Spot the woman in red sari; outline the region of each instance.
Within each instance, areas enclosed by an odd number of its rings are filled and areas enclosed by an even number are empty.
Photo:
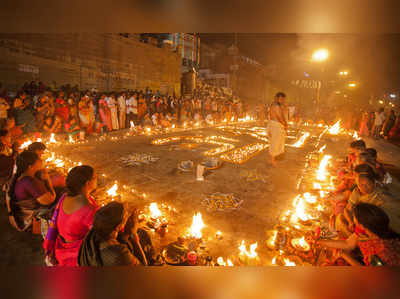
[[[363,265],[368,266],[375,265],[400,266],[400,235],[390,229],[388,215],[379,207],[371,204],[363,203],[359,203],[354,208],[354,217],[355,231],[347,240],[323,240],[317,241],[320,245],[332,248],[337,249],[336,259],[341,258],[345,260],[350,266],[359,266]],[[354,257],[351,252],[356,248],[360,249],[362,256],[362,262]]]
[[[112,124],[111,115],[111,111],[105,99],[105,95],[102,95],[99,101],[99,111],[101,122],[107,127],[108,131],[112,131]]]
[[[77,266],[77,256],[82,242],[92,225],[94,216],[98,206],[90,194],[97,186],[97,177],[92,167],[83,165],[73,168],[69,173],[66,181],[68,193],[63,195],[56,208],[53,215],[46,238],[43,244],[46,256],[46,263],[50,265],[67,266]]]

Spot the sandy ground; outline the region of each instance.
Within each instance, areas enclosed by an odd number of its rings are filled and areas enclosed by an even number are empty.
[[[71,145],[60,147],[61,153],[75,161],[79,161],[94,166],[100,175],[104,173],[108,176],[99,183],[110,187],[113,180],[118,180],[121,185],[125,184],[149,195],[146,199],[127,198],[140,208],[152,202],[163,202],[176,208],[178,212],[170,218],[169,234],[162,240],[155,234],[156,243],[166,243],[175,240],[176,236],[183,233],[189,227],[195,212],[201,212],[206,226],[204,233],[213,256],[225,255],[238,252],[237,247],[242,239],[248,244],[258,241],[260,253],[265,250],[263,243],[266,237],[265,232],[276,224],[281,213],[289,208],[296,193],[296,184],[305,162],[306,154],[314,148],[315,138],[309,139],[303,148],[288,147],[283,160],[279,162],[278,168],[271,168],[267,163],[267,149],[241,165],[226,163],[219,169],[207,172],[203,182],[195,181],[195,173],[183,173],[177,169],[178,163],[184,160],[191,160],[198,163],[204,160],[202,152],[216,146],[201,144],[195,150],[171,150],[171,145],[155,146],[150,143],[155,137],[137,136],[115,141],[99,142],[80,145]],[[3,229],[0,238],[3,245],[0,250],[0,262],[6,264],[41,264],[42,260],[40,245],[40,237],[13,231],[8,224],[4,205],[0,211],[0,224]],[[205,195],[215,192],[232,193],[243,202],[241,208],[234,211],[210,211],[200,204]],[[400,148],[384,141],[367,140],[368,145],[376,148],[382,161],[391,165],[394,172],[398,171],[400,164]],[[117,159],[135,153],[148,153],[161,159],[156,162],[148,165],[124,167]],[[248,136],[237,136],[215,129],[205,129],[169,135],[212,135],[219,134],[240,140],[238,146],[256,142],[255,138]],[[325,138],[321,144],[327,143],[329,152],[336,157],[344,157],[350,138],[342,137],[337,139]],[[248,170],[255,170],[267,180],[247,181],[244,175]],[[392,191],[398,197],[400,193],[399,181],[395,179]],[[214,235],[217,230],[222,231],[224,238],[220,241],[215,240]],[[313,130],[311,135],[317,135],[321,131]],[[287,143],[292,143],[293,139],[288,139]]]

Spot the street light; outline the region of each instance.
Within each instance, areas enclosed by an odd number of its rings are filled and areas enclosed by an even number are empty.
[[[326,60],[329,56],[329,51],[325,49],[318,49],[313,53],[312,58],[313,61],[321,62]]]
[[[348,71],[340,71],[339,74],[341,76],[347,76],[348,75]]]

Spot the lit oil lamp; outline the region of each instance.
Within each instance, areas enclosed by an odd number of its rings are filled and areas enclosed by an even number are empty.
[[[318,169],[317,172],[317,179],[320,181],[325,181],[327,178],[327,171],[326,169],[332,157],[333,156],[327,155],[325,155],[322,159]]]
[[[221,231],[217,231],[215,235],[216,239],[218,240],[222,240],[223,239],[222,232]]]
[[[157,233],[159,233],[161,237],[164,237],[166,233],[168,230],[167,228],[168,224],[166,219],[162,217],[162,213],[160,209],[158,207],[157,203],[151,203],[149,206],[150,217],[150,221],[148,223],[149,227],[155,229]]]
[[[333,126],[329,128],[328,132],[332,135],[337,135],[339,134],[341,129],[340,126],[341,120],[338,121],[338,122],[333,125]]]
[[[274,231],[267,232],[267,235],[269,235],[269,237],[267,241],[266,240],[266,244],[268,248],[273,250],[276,249],[277,245],[276,240],[277,242],[278,231],[276,230],[272,230]]]
[[[300,250],[301,251],[306,252],[310,251],[311,247],[309,243],[305,240],[304,236],[301,238],[295,238],[291,240],[291,244],[296,250]]]
[[[258,244],[257,242],[250,245],[249,250],[247,250],[244,239],[242,241],[239,247],[239,252],[240,250],[239,256],[239,260],[242,265],[249,266],[255,266],[259,264],[259,259],[258,255],[256,251]]]
[[[118,196],[117,192],[118,188],[118,184],[115,182],[113,186],[107,190],[106,194],[110,197],[113,202],[115,197],[116,198]]]
[[[197,239],[201,239],[202,237],[202,230],[205,226],[204,222],[203,222],[201,213],[199,212],[193,216],[192,224],[189,230],[189,237]]]
[[[304,193],[303,196],[306,202],[310,204],[316,204],[317,202],[317,197],[307,192],[308,193]]]
[[[305,133],[292,145],[290,146],[294,147],[299,148],[303,146],[306,140],[310,135],[310,134],[311,133],[307,132]]]
[[[25,149],[29,147],[30,144],[31,146],[32,142],[31,140],[29,140],[25,141],[25,142],[21,144],[20,149]]]
[[[55,138],[55,134],[53,133],[52,132],[50,136],[49,143],[56,144],[54,143],[58,143],[57,142]]]

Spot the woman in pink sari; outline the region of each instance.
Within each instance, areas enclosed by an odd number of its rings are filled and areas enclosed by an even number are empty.
[[[109,108],[104,95],[102,95],[100,100],[99,101],[99,111],[101,122],[107,127],[108,131],[112,131],[112,127],[111,112],[110,108]]]
[[[77,258],[80,246],[87,233],[91,228],[94,216],[98,208],[98,206],[90,194],[97,186],[97,177],[92,167],[83,165],[73,168],[69,173],[66,181],[68,193],[64,194],[57,205],[50,223],[47,235],[43,245],[46,257],[46,264],[50,265],[67,266],[77,266]]]

